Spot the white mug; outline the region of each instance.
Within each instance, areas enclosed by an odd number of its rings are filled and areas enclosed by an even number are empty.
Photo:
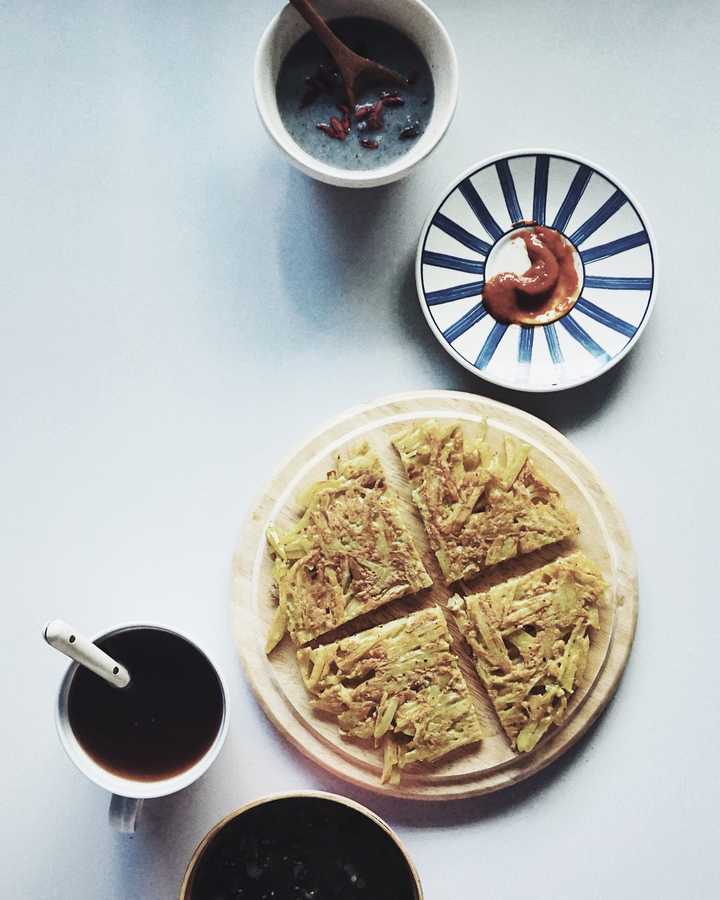
[[[157,780],[137,780],[116,774],[104,768],[89,755],[78,741],[71,727],[68,714],[68,700],[72,679],[78,668],[78,663],[72,663],[66,672],[60,686],[55,712],[56,726],[61,743],[68,756],[89,779],[112,794],[109,810],[109,820],[112,827],[121,832],[134,833],[144,800],[169,795],[189,786],[204,774],[219,754],[225,739],[228,727],[228,691],[221,673],[206,653],[192,640],[182,633],[158,624],[142,622],[118,626],[97,636],[92,640],[99,641],[125,631],[137,629],[153,629],[163,631],[182,639],[200,652],[207,660],[217,676],[222,696],[222,717],[215,739],[203,757],[183,772]]]

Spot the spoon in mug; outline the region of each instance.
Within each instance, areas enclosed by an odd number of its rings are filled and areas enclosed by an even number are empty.
[[[407,86],[407,79],[398,73],[358,54],[353,51],[335,35],[328,25],[309,0],[289,0],[290,4],[298,11],[323,43],[333,58],[342,77],[350,107],[354,108],[356,104],[356,93],[362,82],[384,81]]]
[[[117,662],[88,639],[79,634],[76,630],[62,620],[54,620],[47,624],[44,630],[44,638],[49,645],[63,653],[81,665],[89,669],[116,688],[126,688],[131,680],[130,675],[125,667]]]

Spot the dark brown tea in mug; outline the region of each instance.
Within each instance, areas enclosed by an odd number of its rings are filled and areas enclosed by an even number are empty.
[[[138,780],[159,780],[182,773],[202,758],[214,742],[222,723],[223,701],[221,684],[210,662],[199,650],[179,636],[155,628],[136,628],[96,641],[98,646],[128,669],[132,680],[127,688],[117,689],[85,668],[79,667],[71,682],[68,699],[69,724],[83,749],[101,766],[114,774]]]

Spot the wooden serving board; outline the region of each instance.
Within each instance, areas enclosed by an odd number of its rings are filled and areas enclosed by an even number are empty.
[[[233,564],[233,625],[236,642],[252,686],[262,707],[284,736],[309,757],[336,776],[379,793],[416,799],[444,799],[479,795],[525,779],[552,761],[579,738],[607,703],[617,685],[629,655],[636,625],[638,597],[635,558],[621,513],[586,460],[559,432],[525,412],[475,395],[443,391],[426,391],[389,397],[343,414],[311,438],[278,469],[248,520]],[[488,735],[481,743],[458,752],[438,763],[404,769],[400,785],[380,785],[381,753],[371,746],[341,737],[333,720],[313,711],[296,663],[294,647],[288,636],[268,658],[263,646],[275,607],[272,595],[271,560],[265,541],[265,529],[270,520],[283,529],[300,515],[295,499],[307,484],[320,479],[333,467],[335,456],[367,440],[380,457],[390,482],[402,500],[403,513],[435,586],[414,597],[400,599],[357,619],[318,640],[321,644],[406,614],[424,605],[444,605],[454,591],[445,586],[411,499],[409,487],[389,437],[418,419],[449,418],[464,421],[470,429],[486,417],[489,427],[489,440],[499,446],[505,432],[531,445],[533,463],[561,493],[566,505],[576,514],[581,531],[578,538],[499,565],[459,589],[467,593],[527,571],[579,547],[600,566],[610,587],[600,614],[600,628],[591,633],[591,652],[585,676],[570,702],[568,715],[561,728],[549,732],[531,753],[517,755],[510,748],[476,674],[469,651],[450,619],[455,648]]]

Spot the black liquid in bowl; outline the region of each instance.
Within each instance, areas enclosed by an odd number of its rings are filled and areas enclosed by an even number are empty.
[[[268,801],[239,814],[213,835],[196,863],[184,900],[339,900],[419,900],[412,871],[399,846],[385,830],[361,812],[329,798],[315,797],[292,797]]]

